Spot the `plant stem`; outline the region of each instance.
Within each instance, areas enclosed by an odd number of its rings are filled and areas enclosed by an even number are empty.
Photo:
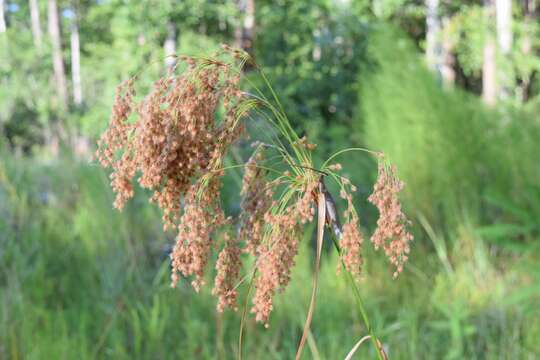
[[[377,354],[379,360],[387,360],[387,357],[379,343],[374,331],[370,324],[369,318],[366,311],[365,312],[365,307],[358,288],[353,277],[349,271],[348,272],[342,261],[342,266],[347,274],[347,280],[349,284],[353,289],[354,295],[365,326],[366,326],[371,341],[375,347]],[[339,255],[341,252],[338,243],[338,241],[333,232],[330,232],[335,246]]]
[[[324,172],[326,166],[331,160],[340,155],[347,152],[354,151],[360,151],[364,152],[369,153],[375,156],[379,156],[382,154],[381,153],[364,148],[357,147],[355,148],[351,148],[343,149],[337,152],[332,155],[325,161],[321,167],[321,168]]]

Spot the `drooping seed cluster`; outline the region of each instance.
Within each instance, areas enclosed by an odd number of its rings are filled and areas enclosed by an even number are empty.
[[[135,105],[133,99],[135,92],[133,86],[133,79],[120,84],[116,89],[109,126],[106,131],[102,134],[98,144],[99,149],[96,155],[103,167],[113,167],[113,172],[111,175],[111,186],[113,190],[117,195],[114,204],[115,208],[122,209],[126,201],[133,196],[134,192],[131,180],[135,174],[135,167],[133,163],[134,151],[133,145],[129,140],[129,135],[133,130],[135,126],[128,123],[128,119],[132,113]],[[117,153],[121,152],[121,159],[116,159]]]
[[[362,269],[363,260],[362,255],[363,236],[359,228],[359,221],[358,216],[354,208],[352,196],[350,192],[347,192],[345,186],[349,183],[347,178],[341,178],[345,181],[344,188],[340,191],[340,196],[347,201],[347,207],[343,214],[343,217],[346,221],[343,226],[342,236],[339,242],[341,253],[341,260],[347,270],[352,274],[354,278],[358,280]],[[338,264],[338,273],[340,269],[340,264]],[[351,191],[352,192],[356,191],[355,190],[354,186]]]
[[[264,160],[264,154],[260,146],[255,151],[246,164],[241,191],[242,199],[241,206],[242,212],[240,216],[240,225],[239,238],[245,241],[245,246],[244,250],[254,256],[257,255],[256,251],[263,238],[265,221],[264,220],[264,214],[271,208],[273,201],[273,189],[276,184],[267,182],[266,177],[266,171],[258,165]]]
[[[297,219],[292,212],[292,206],[285,213],[278,215],[274,215],[270,213],[265,213],[265,221],[269,224],[272,229],[268,241],[259,245],[257,249],[258,257],[257,264],[258,276],[255,280],[255,294],[253,300],[253,305],[251,312],[255,314],[256,321],[262,322],[268,325],[268,319],[273,307],[273,298],[276,291],[283,288],[289,283],[291,270],[294,265],[294,259],[298,250],[298,228]]]
[[[204,282],[204,273],[213,243],[212,236],[215,230],[227,222],[220,207],[219,194],[222,160],[229,146],[239,138],[243,130],[238,111],[243,96],[238,87],[240,76],[231,64],[212,60],[183,57],[187,69],[179,74],[172,72],[156,81],[147,95],[139,101],[135,101],[134,79],[122,84],[118,87],[109,126],[98,142],[97,156],[104,167],[112,167],[111,184],[116,193],[115,208],[122,209],[126,201],[133,197],[133,178],[140,173],[137,180],[140,186],[154,191],[150,200],[162,209],[164,228],[176,228],[178,232],[176,244],[172,253],[172,286],[176,285],[180,275],[193,278],[192,283],[197,291]]]
[[[253,100],[244,102],[244,95],[238,87],[241,72],[231,64],[212,59],[181,57],[187,69],[178,75],[174,70],[154,83],[150,92],[140,100],[136,100],[133,79],[118,86],[109,126],[99,140],[97,156],[103,166],[112,168],[111,185],[116,194],[114,206],[120,210],[134,194],[133,180],[136,176],[140,186],[152,191],[151,201],[156,203],[163,212],[163,228],[177,230],[176,242],[171,254],[171,285],[175,287],[181,277],[189,278],[196,292],[205,284],[205,273],[212,250],[218,248],[215,237],[220,229],[231,229],[232,219],[226,217],[220,203],[220,189],[224,172],[223,159],[228,149],[243,133],[244,129],[241,119]],[[274,295],[288,286],[298,250],[302,226],[314,220],[318,191],[325,193],[326,223],[338,237],[342,263],[355,278],[359,277],[363,265],[362,252],[363,237],[359,227],[359,218],[354,208],[352,194],[357,190],[346,177],[335,176],[341,186],[341,197],[347,201],[347,207],[343,214],[345,222],[341,229],[337,207],[319,175],[342,170],[341,164],[331,165],[321,171],[312,168],[310,152],[316,148],[304,137],[289,144],[303,155],[297,161],[282,154],[287,149],[278,149],[284,164],[289,165],[295,176],[289,170],[272,180],[270,173],[278,171],[267,167],[263,149],[279,147],[260,143],[246,164],[241,193],[242,198],[237,237],[226,232],[223,239],[224,245],[217,258],[213,292],[218,299],[217,310],[221,312],[226,308],[236,309],[238,280],[240,273],[242,252],[256,257],[255,293],[251,310],[257,320],[267,325],[273,307]],[[408,222],[401,210],[397,195],[404,185],[395,177],[395,169],[385,167],[381,161],[377,183],[369,200],[378,207],[380,214],[376,230],[371,239],[376,249],[382,247],[396,269],[394,276],[401,272],[408,256],[412,236],[407,231]],[[241,51],[224,47],[238,63],[248,61]],[[273,199],[283,189],[282,195]]]
[[[295,210],[300,223],[302,225],[313,221],[314,215],[315,213],[314,200],[316,197],[316,190],[318,186],[318,181],[308,181],[301,189],[302,196],[300,197],[295,206],[296,208]]]
[[[241,251],[237,239],[225,234],[225,245],[219,254],[216,264],[217,275],[216,275],[212,294],[218,297],[217,311],[222,312],[226,308],[236,309],[237,294],[236,283],[239,276],[241,267],[240,255]]]
[[[410,224],[403,212],[398,198],[398,194],[402,189],[404,185],[396,176],[396,171],[395,166],[385,166],[384,161],[380,159],[378,169],[378,178],[374,186],[374,190],[368,199],[372,203],[378,208],[380,215],[377,223],[377,227],[371,238],[371,241],[376,249],[383,248],[386,255],[390,261],[396,268],[392,276],[396,277],[402,272],[404,263],[408,260],[408,255],[410,251],[410,243],[413,239],[413,235],[408,232],[407,228]]]
[[[101,137],[97,154],[104,167],[110,166],[114,169],[111,176],[113,189],[117,195],[114,207],[121,209],[126,201],[133,196],[132,180],[136,173],[141,172],[138,181],[140,185],[153,191],[152,200],[162,209],[164,228],[173,228],[179,219],[182,197],[188,190],[195,179],[219,166],[226,150],[240,135],[243,128],[237,119],[237,106],[242,97],[241,92],[238,88],[239,75],[233,71],[229,65],[215,61],[201,65],[202,60],[183,58],[189,67],[179,75],[171,74],[156,81],[150,93],[138,103],[133,100],[133,81],[127,83],[127,89],[119,88],[109,127]],[[215,118],[222,103],[225,109],[223,118],[220,122]],[[128,123],[128,118],[132,111],[136,111],[137,122]]]
[[[220,206],[218,198],[220,182],[218,177],[212,177],[209,183],[202,189],[202,182],[198,182],[191,186],[184,198],[184,210],[181,216],[175,245],[171,254],[172,264],[171,285],[175,287],[181,275],[185,277],[194,277],[192,284],[197,292],[204,283],[204,274],[213,243],[212,233],[220,227],[226,224],[227,220]]]
[[[291,271],[295,263],[295,257],[298,251],[300,230],[302,225],[313,220],[314,210],[314,199],[312,191],[317,187],[317,182],[309,182],[300,189],[301,195],[281,213],[274,213],[270,210],[264,214],[264,220],[271,229],[267,241],[261,243],[257,249],[257,264],[258,276],[255,280],[255,292],[251,312],[255,314],[256,320],[268,326],[268,319],[273,307],[273,298],[276,292],[284,289],[289,284]]]

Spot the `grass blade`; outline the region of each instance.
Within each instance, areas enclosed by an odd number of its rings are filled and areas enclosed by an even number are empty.
[[[315,307],[317,287],[318,287],[318,274],[320,266],[320,261],[324,236],[324,229],[326,214],[326,204],[324,192],[319,191],[318,196],[318,207],[317,240],[317,247],[316,262],[313,275],[313,284],[310,304],[302,336],[297,351],[296,360],[300,359],[309,331]]]

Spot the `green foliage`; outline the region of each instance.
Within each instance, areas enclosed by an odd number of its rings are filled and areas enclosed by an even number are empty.
[[[281,99],[291,121],[300,133],[306,133],[312,141],[325,143],[330,139],[344,139],[343,146],[349,140],[337,134],[345,134],[353,119],[356,90],[354,79],[364,58],[366,42],[367,26],[344,4],[323,0],[309,2],[287,1],[265,1],[257,2],[256,14],[258,31],[255,43],[255,60],[264,68]],[[287,29],[287,31],[273,31],[273,29]],[[331,149],[320,149],[325,153]]]
[[[169,287],[169,267],[164,250],[172,240],[172,234],[162,234],[158,210],[146,204],[146,194],[139,193],[121,215],[111,208],[112,195],[108,189],[106,175],[95,165],[78,163],[69,159],[45,164],[19,158],[0,164],[0,358],[198,358],[235,358],[240,314],[226,312],[222,317],[215,313],[215,301],[207,287],[196,295],[187,283],[174,290]],[[476,249],[469,248],[470,238],[477,236],[464,226],[455,241],[461,243],[449,255],[453,259],[449,271],[444,270],[439,261],[428,255],[430,251],[417,243],[409,268],[398,281],[392,280],[385,263],[366,250],[366,273],[359,286],[375,329],[382,338],[392,359],[429,358],[457,359],[462,358],[524,358],[538,356],[540,351],[536,340],[540,330],[537,310],[540,273],[534,269],[539,256],[531,254],[519,260],[506,262],[503,270],[487,255],[488,248],[478,243]],[[312,339],[307,344],[304,358],[312,358],[315,351],[323,358],[342,358],[365,333],[351,292],[343,276],[335,276],[337,261],[333,251],[323,254],[318,303],[312,326]],[[310,265],[310,237],[304,239],[291,285],[277,300],[269,330],[251,320],[247,324],[244,352],[252,357],[263,359],[288,359],[295,353],[309,299]],[[362,346],[358,356],[370,358],[376,356],[369,346]]]
[[[485,108],[478,99],[457,90],[444,90],[427,69],[409,41],[394,29],[383,28],[372,34],[369,53],[375,64],[375,70],[360,77],[361,88],[359,117],[363,119],[358,126],[370,147],[383,151],[395,162],[401,176],[407,184],[406,191],[407,203],[410,208],[440,225],[446,225],[451,228],[469,217],[480,223],[506,220],[530,227],[532,222],[518,218],[508,208],[522,208],[527,213],[539,215],[537,207],[540,173],[535,161],[540,126],[535,119],[520,111],[508,111],[500,112]],[[538,229],[538,221],[533,220],[534,229]],[[497,197],[497,204],[489,200]]]
[[[385,262],[375,260],[366,238],[366,271],[360,288],[376,332],[383,340],[391,359],[526,359],[540,357],[538,242],[540,229],[539,110],[538,23],[525,18],[525,12],[513,1],[513,47],[510,57],[498,60],[514,79],[511,91],[517,97],[527,83],[530,100],[524,105],[487,109],[478,98],[459,89],[444,90],[424,65],[420,51],[425,38],[425,6],[417,1],[402,0],[368,1],[256,1],[256,33],[253,51],[280,95],[294,125],[316,143],[321,159],[354,141],[375,150],[384,150],[406,182],[404,204],[414,219],[416,238],[409,265],[398,281],[392,281]],[[235,358],[240,317],[238,313],[217,314],[208,288],[195,295],[188,286],[170,290],[167,251],[175,234],[163,234],[157,209],[147,204],[147,194],[140,190],[122,215],[113,210],[107,175],[95,165],[80,163],[67,154],[51,161],[41,157],[20,157],[16,152],[0,151],[0,358],[121,358]],[[93,138],[105,128],[117,83],[137,73],[144,88],[164,72],[163,46],[169,20],[177,25],[177,53],[206,54],[223,42],[233,43],[235,28],[241,23],[235,1],[158,0],[58,1],[61,10],[63,55],[70,80],[70,10],[79,16],[84,104],[61,111],[57,106],[46,26],[46,1],[39,1],[43,39],[41,50],[32,43],[28,1],[7,1],[7,32],[0,35],[0,145],[37,153],[59,128]],[[318,305],[304,358],[342,358],[365,333],[344,276],[335,278],[336,257],[323,254]],[[306,237],[290,288],[278,297],[269,330],[248,321],[244,350],[251,358],[286,359],[294,355],[308,305],[312,258],[309,250],[312,239]],[[485,35],[489,30],[480,4],[458,1],[441,3],[440,10],[455,57],[458,81],[467,91],[478,93]],[[358,198],[368,197],[375,164],[365,157],[345,156],[338,157],[358,188]],[[227,210],[234,213],[241,174],[233,172],[222,188]],[[377,212],[363,202],[359,214],[363,225],[374,224]],[[378,20],[397,23],[413,40],[398,31],[373,24]],[[376,354],[364,343],[357,357],[370,358]]]

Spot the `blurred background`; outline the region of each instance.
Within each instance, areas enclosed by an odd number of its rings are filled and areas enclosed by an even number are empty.
[[[139,85],[144,89],[174,64],[168,54],[207,54],[225,42],[250,52],[267,73],[297,130],[318,145],[319,162],[338,149],[358,145],[385,152],[406,184],[402,202],[413,222],[415,238],[411,259],[396,281],[383,255],[372,250],[367,237],[377,219],[377,210],[365,202],[377,174],[374,160],[354,152],[341,157],[345,171],[359,188],[357,204],[366,238],[364,275],[359,285],[374,327],[392,359],[540,359],[540,95],[540,1],[536,0],[301,0],[172,1],[166,0],[0,0],[0,359],[166,359],[227,359],[236,357],[240,315],[231,311],[218,316],[209,286],[196,295],[187,283],[170,290],[167,250],[175,234],[162,232],[158,210],[147,202],[148,194],[140,189],[122,214],[113,209],[108,174],[91,159],[97,136],[107,125],[116,84],[141,71]],[[313,258],[312,229],[308,229],[290,287],[277,298],[269,330],[248,320],[244,348],[248,359],[292,359],[308,309]],[[304,359],[341,359],[366,332],[344,277],[335,275],[336,253],[329,251],[324,255],[318,302]],[[238,213],[241,172],[230,173],[223,190],[227,212]],[[368,359],[375,355],[366,343],[355,356]],[[235,159],[249,156],[241,143]]]

